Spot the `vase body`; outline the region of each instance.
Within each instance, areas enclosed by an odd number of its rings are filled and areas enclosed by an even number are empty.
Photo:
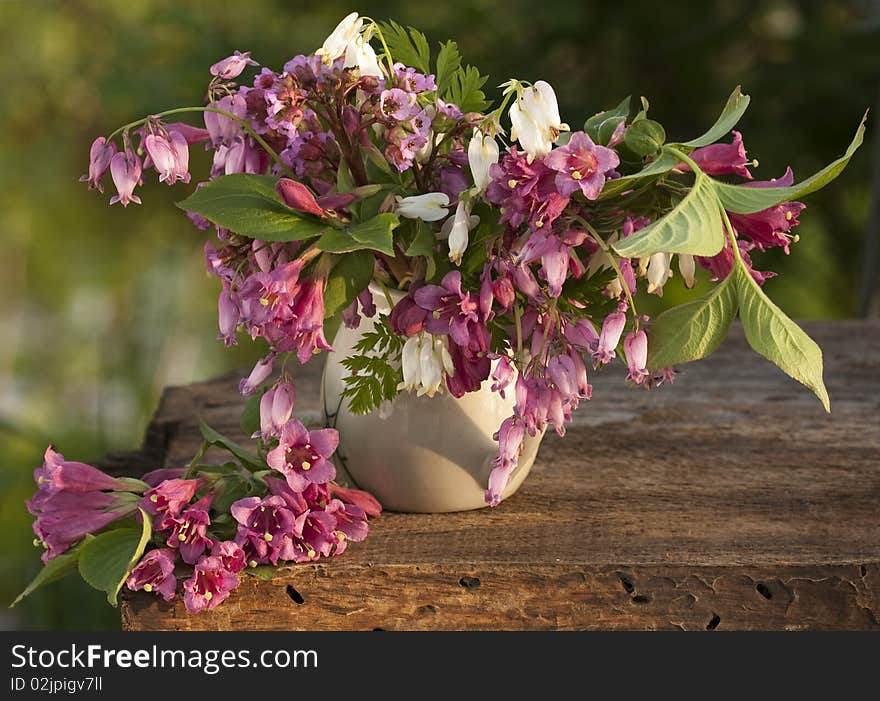
[[[425,513],[471,510],[486,506],[484,495],[498,446],[492,436],[513,412],[513,391],[507,392],[506,400],[490,390],[490,381],[484,382],[482,388],[457,399],[445,391],[430,398],[403,391],[393,401],[366,415],[352,414],[341,394],[345,386],[342,379],[349,372],[339,362],[350,354],[362,334],[374,329],[372,319],[362,318],[358,329],[341,327],[332,343],[336,352],[328,353],[322,383],[322,403],[327,421],[339,431],[340,444],[337,453],[340,463],[357,485],[375,495],[386,510]],[[503,494],[506,499],[519,488],[533,465],[541,438],[526,435],[520,460]],[[388,314],[390,310],[384,292],[371,288],[378,314]],[[395,303],[403,293],[392,291],[392,298]]]

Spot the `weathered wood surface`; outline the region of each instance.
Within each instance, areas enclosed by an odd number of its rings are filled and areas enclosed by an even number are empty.
[[[121,606],[125,629],[688,629],[878,629],[880,620],[880,322],[847,321],[806,324],[806,328],[825,350],[826,378],[834,412],[827,416],[813,395],[749,350],[738,327],[715,356],[684,368],[674,387],[647,392],[626,388],[619,369],[594,375],[594,399],[582,406],[566,438],[546,437],[533,472],[518,494],[494,510],[441,515],[387,514],[373,522],[371,536],[336,559],[290,568],[268,583],[250,578],[215,612],[189,616],[179,601],[170,606],[149,595],[128,596]],[[166,391],[137,461],[173,467],[189,459],[198,445],[198,418],[235,435],[241,403],[235,393],[236,375]],[[298,383],[299,408],[318,416],[318,367],[304,369]]]

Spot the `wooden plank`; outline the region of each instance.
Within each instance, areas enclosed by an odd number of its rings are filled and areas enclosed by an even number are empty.
[[[806,328],[826,351],[826,377],[834,413],[826,415],[816,398],[748,349],[739,327],[713,358],[684,368],[674,387],[647,392],[626,388],[619,370],[594,374],[594,399],[581,407],[566,438],[546,437],[533,472],[519,493],[494,510],[440,515],[387,514],[373,523],[370,537],[334,560],[286,569],[271,583],[248,578],[223,606],[207,614],[188,616],[180,602],[168,606],[147,595],[129,596],[123,603],[123,625],[129,629],[220,629],[232,627],[283,629],[458,628],[680,628],[691,629],[880,628],[880,323],[848,321],[807,324]],[[198,417],[234,435],[242,403],[234,394],[238,375],[167,391],[147,436],[144,452],[168,467],[188,461],[198,444]],[[298,407],[317,418],[318,367],[306,367],[298,383]]]

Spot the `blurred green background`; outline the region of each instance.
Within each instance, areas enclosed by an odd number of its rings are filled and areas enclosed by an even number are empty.
[[[228,352],[216,340],[216,283],[205,276],[202,256],[204,238],[172,204],[187,194],[185,185],[170,189],[151,181],[142,189],[143,207],[107,207],[108,196],[90,192],[77,179],[86,169],[91,139],[131,119],[174,106],[201,104],[210,64],[237,49],[250,49],[261,63],[277,69],[293,54],[314,50],[342,16],[354,9],[378,19],[392,18],[421,27],[433,42],[454,36],[466,59],[491,75],[490,87],[512,77],[547,80],[557,89],[564,119],[574,125],[629,94],[650,97],[653,117],[665,125],[671,139],[690,139],[714,120],[731,89],[740,82],[754,102],[741,124],[750,156],[759,158],[761,180],[781,175],[789,163],[798,175],[807,175],[842,152],[866,107],[878,101],[880,10],[876,2],[818,2],[723,0],[704,2],[644,2],[447,0],[443,3],[363,2],[356,8],[344,2],[125,0],[0,0],[0,39],[6,86],[0,94],[0,233],[5,251],[0,260],[0,517],[4,554],[0,564],[0,628],[91,628],[118,627],[118,616],[96,591],[73,579],[48,587],[14,610],[4,608],[40,567],[23,501],[33,492],[32,473],[50,439],[70,458],[89,460],[110,450],[136,447],[164,386],[205,378],[252,361],[258,350],[247,345]],[[871,168],[868,148],[864,148],[837,183],[810,199],[793,255],[758,256],[758,267],[781,272],[766,288],[787,313],[800,318],[845,317],[856,313]],[[677,277],[667,285],[666,303],[686,297]],[[192,163],[196,181],[207,172],[208,160],[200,151]]]

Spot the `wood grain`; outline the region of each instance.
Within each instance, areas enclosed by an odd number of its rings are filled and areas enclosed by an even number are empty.
[[[271,582],[248,578],[223,606],[207,614],[189,616],[179,601],[170,606],[149,595],[127,595],[122,604],[123,627],[134,630],[199,629],[549,629],[867,629],[880,627],[880,322],[844,321],[804,325],[825,350],[826,376],[833,412],[827,416],[812,394],[748,349],[739,327],[712,358],[684,367],[674,386],[648,392],[626,388],[618,369],[593,375],[594,399],[581,407],[566,437],[547,436],[532,473],[520,492],[496,509],[440,515],[387,514],[373,523],[370,537],[335,560],[285,569]],[[199,444],[198,419],[236,436],[241,405],[234,376],[166,391],[139,454],[111,456],[110,464],[172,466],[186,463]],[[306,366],[298,379],[298,410],[319,421],[318,366]]]

